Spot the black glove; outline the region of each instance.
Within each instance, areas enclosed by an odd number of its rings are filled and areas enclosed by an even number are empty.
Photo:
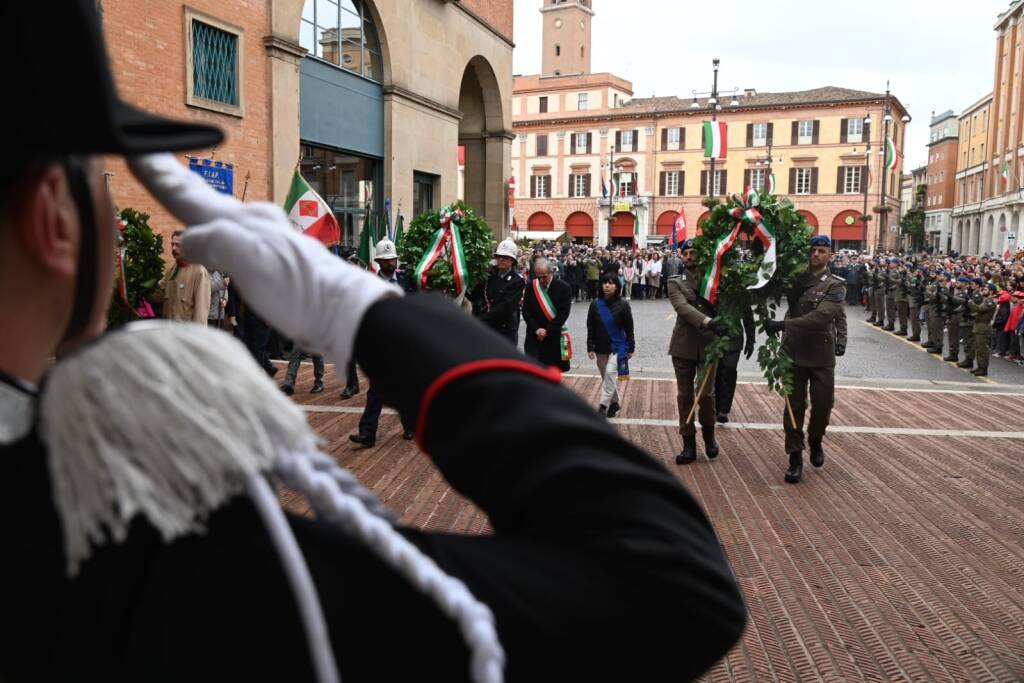
[[[716,335],[721,337],[728,336],[729,332],[727,324],[722,321],[716,320],[712,320],[708,326]]]
[[[784,330],[784,322],[775,320],[769,320],[765,322],[765,331],[769,334],[774,335]]]
[[[746,359],[750,359],[754,351],[755,345],[752,339],[744,346],[744,355]]]
[[[845,350],[846,350],[845,346],[836,345],[835,348],[835,356],[840,357],[845,355]]]

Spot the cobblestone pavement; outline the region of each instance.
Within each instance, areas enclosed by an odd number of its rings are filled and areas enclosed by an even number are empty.
[[[1019,432],[1024,396],[937,390],[846,388],[838,390],[824,469],[806,468],[804,481],[796,486],[783,484],[782,403],[759,384],[740,385],[731,423],[718,434],[723,454],[713,463],[702,456],[693,466],[677,467],[672,458],[680,449],[673,382],[651,376],[624,384],[619,429],[677,475],[709,513],[746,597],[751,619],[742,641],[703,678],[708,681],[1024,681],[1024,432]],[[355,430],[365,393],[345,402],[337,399],[341,387],[329,367],[327,393],[310,396],[310,366],[304,365],[294,398],[306,407],[314,427],[328,442],[327,451],[381,496],[409,525],[441,531],[488,533],[487,517],[447,486],[428,459],[402,438],[396,415],[384,413],[376,449],[354,449],[346,437]],[[598,379],[569,376],[565,383],[593,403],[597,401]],[[285,492],[285,504],[302,513],[304,504]],[[686,648],[687,633],[679,632],[680,648]]]

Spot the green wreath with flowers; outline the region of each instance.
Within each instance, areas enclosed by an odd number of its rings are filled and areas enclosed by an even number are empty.
[[[716,320],[727,325],[730,337],[742,334],[743,314],[752,308],[757,329],[765,334],[765,322],[775,318],[778,303],[796,284],[798,279],[809,267],[809,239],[813,231],[788,198],[779,199],[765,192],[749,190],[746,196],[734,194],[725,204],[716,202],[700,225],[702,232],[694,241],[698,269],[703,273],[718,273],[717,288],[713,297],[717,306]],[[794,383],[793,362],[782,346],[780,336],[766,334],[757,355],[760,368],[771,389],[784,397],[792,392]],[[716,337],[706,350],[705,362],[700,371],[701,376],[722,358],[727,350],[728,338]],[[710,292],[706,275],[702,287],[702,295]]]
[[[460,294],[456,281],[457,260],[452,254],[459,253],[462,257],[462,266],[465,271],[466,292],[470,292],[480,283],[486,279],[494,248],[494,234],[482,217],[460,200],[442,209],[425,212],[415,217],[404,234],[399,256],[409,273],[414,277],[418,267],[435,244],[440,252],[439,258],[430,262],[422,272],[426,275],[426,289],[445,292],[454,298]],[[445,229],[451,226],[457,228],[461,246],[461,251],[450,241],[438,245],[438,240],[446,240]]]

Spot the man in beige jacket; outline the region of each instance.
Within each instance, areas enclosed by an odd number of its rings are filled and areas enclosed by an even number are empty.
[[[189,263],[183,259],[180,242],[183,230],[178,230],[173,233],[171,240],[171,251],[175,260],[164,275],[159,292],[162,295],[164,318],[179,321],[189,321],[207,324],[211,298],[211,288],[209,272],[202,265]]]

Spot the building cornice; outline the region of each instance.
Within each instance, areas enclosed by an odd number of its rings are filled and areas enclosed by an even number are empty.
[[[268,35],[263,37],[263,43],[266,50],[273,55],[288,56],[298,59],[303,57],[308,54],[308,50],[301,46],[287,39],[274,35]]]
[[[392,99],[401,99],[416,103],[431,110],[456,120],[460,120],[463,116],[459,110],[451,108],[416,92],[395,84],[383,85],[382,89],[385,100]]]
[[[947,142],[959,142],[959,136],[946,136],[932,142],[929,142],[926,146],[930,148],[941,144]]]
[[[570,9],[576,9],[585,12],[591,16],[595,15],[595,11],[576,2],[577,3],[567,4],[552,5],[540,8],[539,12],[544,13],[559,11],[564,11]]]

